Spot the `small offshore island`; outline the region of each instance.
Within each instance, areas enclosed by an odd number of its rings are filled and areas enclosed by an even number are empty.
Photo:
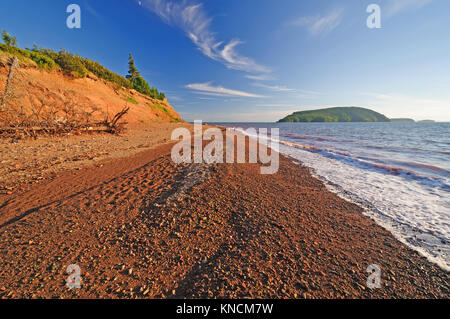
[[[278,121],[279,123],[286,122],[391,122],[389,118],[382,114],[369,109],[358,107],[334,107],[332,108],[294,112],[294,113]]]
[[[392,117],[391,122],[402,123],[436,123],[436,121],[432,120],[423,120],[417,121],[413,119],[407,118],[393,118]]]
[[[391,122],[402,123],[414,123],[417,122],[413,119],[407,118],[393,118],[392,117]]]

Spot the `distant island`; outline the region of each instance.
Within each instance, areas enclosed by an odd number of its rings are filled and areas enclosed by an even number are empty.
[[[390,122],[390,119],[385,116],[384,115],[369,109],[358,107],[332,107],[334,108],[329,108],[314,110],[293,112],[294,113],[278,121],[279,123],[286,122]]]
[[[418,123],[436,123],[436,121],[432,120],[420,120],[422,121],[418,121]]]
[[[393,118],[392,117],[391,122],[404,123],[415,123],[415,120],[414,119],[406,118]]]

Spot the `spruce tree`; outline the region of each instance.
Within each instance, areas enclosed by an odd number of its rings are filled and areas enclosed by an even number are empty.
[[[157,90],[156,88],[151,87],[148,83],[140,74],[135,65],[135,63],[131,53],[130,52],[128,64],[129,66],[128,76],[127,74],[126,77],[131,84],[133,89],[143,94],[159,100],[164,101],[165,95]]]
[[[129,59],[128,66],[129,64],[129,69],[128,73],[129,73],[126,77],[127,79],[132,80],[137,78],[141,75],[140,74],[135,65],[135,63],[131,53],[129,55]]]

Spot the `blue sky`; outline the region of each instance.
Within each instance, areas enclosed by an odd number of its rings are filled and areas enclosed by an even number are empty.
[[[1,0],[0,5],[0,29],[5,29],[17,37],[21,48],[35,44],[56,49],[61,47],[98,61],[115,72],[126,75],[128,53],[132,51],[138,68],[151,84],[166,93],[170,102],[185,120],[201,119],[205,121],[275,121],[295,111],[332,106],[358,106],[369,107],[390,117],[407,117],[450,121],[450,40],[450,0],[372,0],[368,1],[298,0],[188,0],[184,1],[164,0],[115,0],[105,1],[83,0],[43,0],[39,1]],[[72,3],[79,4],[82,11],[82,27],[78,30],[66,28],[66,7]],[[369,14],[365,9],[373,2],[381,7],[381,29],[369,29],[365,23]]]

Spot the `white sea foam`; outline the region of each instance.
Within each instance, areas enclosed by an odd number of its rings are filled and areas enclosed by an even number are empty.
[[[292,142],[280,140],[280,152],[293,158],[312,169],[314,175],[325,183],[329,189],[345,199],[353,202],[364,208],[364,214],[389,231],[399,240],[445,270],[450,271],[450,193],[447,189],[408,178],[352,165],[336,159],[323,156],[316,152],[312,152]]]
[[[318,178],[324,181],[328,188],[342,197],[363,206],[366,215],[388,230],[398,239],[444,269],[450,272],[450,195],[447,191],[428,186],[413,180],[406,180],[400,176],[389,175],[352,166],[331,158],[290,146],[282,145],[279,151],[300,161],[306,166],[310,167]]]

